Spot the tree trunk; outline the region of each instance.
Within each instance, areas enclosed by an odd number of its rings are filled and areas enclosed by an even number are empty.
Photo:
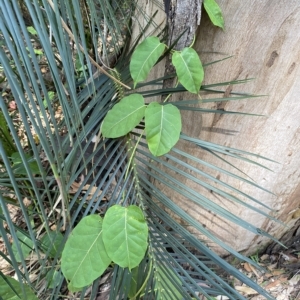
[[[195,48],[199,54],[203,64],[230,56],[234,57],[205,68],[205,83],[214,83],[247,78],[255,78],[244,86],[228,86],[226,93],[244,91],[252,94],[268,96],[240,101],[225,102],[220,105],[212,104],[206,107],[256,114],[263,114],[263,117],[235,115],[208,114],[203,116],[202,131],[199,125],[199,113],[183,112],[183,132],[190,136],[226,146],[256,153],[278,162],[257,161],[271,168],[273,172],[239,160],[231,161],[257,183],[273,193],[268,193],[217,173],[211,174],[254,197],[274,210],[270,214],[288,225],[289,227],[282,226],[257,213],[207,192],[207,196],[236,215],[278,238],[293,227],[300,215],[299,201],[300,195],[300,83],[300,46],[300,2],[296,0],[286,1],[260,0],[234,1],[218,0],[225,19],[225,32],[213,26],[204,12],[202,15],[201,24],[196,37]],[[203,209],[176,195],[173,199],[188,213],[237,250],[248,254],[266,247],[270,240],[257,236]],[[216,163],[216,159],[195,147],[182,143],[178,145],[184,150],[206,161]],[[172,100],[194,98],[185,93],[184,95],[175,94]],[[195,188],[194,183],[186,179],[184,184]],[[227,168],[225,163],[217,161],[219,167]],[[160,64],[158,69],[163,73],[164,65]],[[250,204],[262,209],[262,207],[245,200]],[[168,190],[171,198],[173,190]],[[191,160],[187,163],[194,164]],[[225,253],[218,249],[219,253]]]

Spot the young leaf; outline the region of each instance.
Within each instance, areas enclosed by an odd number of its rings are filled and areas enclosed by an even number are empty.
[[[115,205],[108,209],[104,217],[103,224],[103,241],[108,255],[115,263],[124,268],[128,266],[129,270],[139,265],[145,254],[148,244],[148,228],[143,213],[139,207],[133,205],[126,207]]]
[[[199,92],[204,76],[204,71],[201,62],[197,53],[194,49],[190,48],[184,48],[182,52],[175,52],[172,56],[172,62],[175,67],[179,82],[186,88],[189,92],[197,94]]]
[[[157,37],[152,36],[145,39],[142,43],[138,45],[133,54],[130,63],[130,72],[132,77],[134,81],[134,88],[138,82],[144,81],[147,77],[151,69],[155,64],[164,51],[165,45],[161,43]]]
[[[1,275],[0,278],[0,299],[9,300],[25,299],[29,300],[38,300],[38,299],[30,288],[30,287],[24,284],[24,290],[26,294],[26,299],[23,293],[22,287],[18,281],[12,278],[7,276]],[[18,295],[15,294],[17,293]]]
[[[216,0],[204,0],[204,7],[210,19],[214,25],[224,29],[224,20],[222,14],[222,12],[219,6],[215,1]]]
[[[54,258],[56,254],[57,250],[61,244],[63,240],[63,235],[59,232],[50,231],[49,235],[47,234],[42,237],[41,241],[43,249],[45,249],[44,251],[49,253],[49,257],[50,257]]]
[[[103,221],[101,217],[97,215],[90,215],[83,218],[74,229],[67,241],[62,254],[61,265],[61,269],[65,277],[70,281],[69,288],[72,291],[77,291],[90,284],[105,271],[111,262],[111,260],[108,256],[105,249],[102,238],[102,223]]]
[[[17,231],[16,234],[19,240],[20,247],[24,258],[25,259],[27,258],[32,250],[33,246],[33,244],[32,240],[22,233],[23,232]],[[15,242],[15,240],[12,245],[12,250],[14,254],[17,261],[18,262],[22,262],[22,259]]]
[[[102,126],[102,133],[104,137],[111,138],[115,138],[126,135],[128,133],[138,125],[144,116],[146,107],[144,103],[144,98],[139,94],[132,94],[126,97],[125,97],[110,110],[105,117]]]
[[[149,149],[151,153],[155,156],[159,156],[164,154],[170,151],[172,147],[176,144],[179,139],[181,128],[181,117],[180,112],[177,107],[171,104],[161,105],[157,102],[153,102],[148,105],[145,114],[145,121],[146,137],[148,144]]]

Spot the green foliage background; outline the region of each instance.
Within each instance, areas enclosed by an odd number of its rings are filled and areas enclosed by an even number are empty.
[[[35,299],[33,292],[40,299],[59,299],[66,290],[66,284],[62,275],[60,262],[62,250],[73,227],[84,217],[96,213],[103,215],[108,208],[116,204],[124,205],[139,204],[142,208],[149,227],[149,245],[146,256],[138,267],[131,272],[116,265],[110,265],[104,277],[96,279],[89,295],[90,299],[95,299],[99,285],[110,284],[109,299],[173,299],[174,295],[183,299],[199,299],[203,295],[208,298],[224,295],[232,299],[245,299],[220,274],[219,270],[223,270],[255,289],[267,298],[272,299],[264,290],[216,254],[205,244],[169,215],[168,209],[186,224],[193,227],[237,258],[255,264],[252,260],[244,257],[210,232],[173,202],[154,182],[167,186],[189,199],[193,205],[201,206],[257,234],[268,235],[200,194],[201,188],[211,189],[220,196],[244,204],[246,208],[268,215],[256,207],[230,195],[227,190],[234,188],[183,162],[179,157],[188,158],[202,165],[257,186],[247,178],[243,178],[232,170],[221,170],[217,164],[212,165],[175,148],[163,158],[151,156],[148,151],[144,135],[136,149],[139,134],[133,133],[121,139],[102,139],[95,145],[101,123],[109,110],[129,92],[105,74],[100,74],[91,62],[91,56],[100,65],[108,64],[115,69],[108,74],[133,88],[133,83],[129,73],[129,63],[132,52],[143,37],[143,32],[130,48],[131,17],[137,10],[153,23],[152,17],[140,11],[135,1],[99,0],[74,1],[16,0],[0,0],[0,57],[2,85],[0,100],[1,115],[0,156],[1,171],[0,178],[0,232],[7,251],[0,254],[12,267],[18,280],[18,285],[1,272],[1,285],[5,285],[12,295],[18,295],[20,299]],[[227,155],[253,163],[258,156],[188,137],[182,133],[180,139],[206,150],[220,160]],[[146,98],[186,91],[181,85],[167,90],[162,89],[163,77],[137,85],[135,90]],[[223,88],[230,84],[244,83],[242,81],[202,86],[200,90],[216,95],[202,102],[223,101]],[[200,104],[198,100],[172,102],[181,110],[190,110],[200,113],[225,113],[221,111],[209,111],[194,104]],[[182,184],[172,173],[176,173],[193,180],[199,185],[196,191]],[[14,116],[8,109],[8,101],[15,101],[20,122],[16,123]],[[18,223],[10,214],[12,207],[20,208],[22,222]],[[17,171],[12,156],[17,151],[22,165],[22,172]],[[228,100],[239,100],[255,96],[246,94],[233,94]],[[189,170],[202,175],[207,179],[201,181],[184,170]],[[242,191],[236,191],[256,203],[260,202]],[[24,136],[20,139],[18,127],[21,123],[24,128]],[[128,168],[131,155],[136,163],[133,167]],[[32,250],[29,258],[24,251],[29,245]],[[139,90],[143,86],[152,86],[148,92]],[[75,39],[64,28],[63,23],[68,26]],[[57,119],[56,113],[59,107],[62,118]],[[83,299],[86,288],[77,297]],[[33,27],[36,32],[28,31],[27,26]],[[163,28],[159,38],[165,39]],[[28,239],[32,241],[30,245],[22,243]],[[30,205],[25,205],[24,198],[30,201]],[[214,187],[213,182],[218,182],[219,188]],[[47,77],[41,70],[46,67]],[[77,188],[71,193],[74,184]],[[26,239],[20,238],[21,232]],[[144,129],[142,122],[139,129]]]

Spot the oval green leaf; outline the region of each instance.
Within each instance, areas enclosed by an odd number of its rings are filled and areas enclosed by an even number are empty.
[[[18,281],[10,277],[2,275],[1,277],[0,275],[0,293],[1,299],[6,300],[17,300],[21,299],[34,300],[38,300],[34,293],[28,285],[23,284],[24,290],[25,294],[26,292],[26,297],[23,293],[22,287]],[[15,294],[17,293],[18,295]]]
[[[148,144],[149,149],[151,153],[155,156],[159,156],[164,154],[170,151],[172,147],[176,144],[179,139],[181,128],[181,117],[180,112],[177,107],[171,104],[161,105],[157,102],[153,102],[148,105],[145,114],[145,121],[146,137]]]
[[[22,254],[25,260],[27,258],[32,250],[34,245],[31,239],[27,236],[22,233],[23,232],[17,231],[16,234],[19,240],[19,243]],[[12,245],[12,250],[15,256],[16,261],[18,262],[22,262],[22,260],[20,252],[19,252],[15,242],[15,240]]]
[[[63,236],[60,232],[56,232],[52,231],[50,233],[43,236],[41,240],[42,246],[44,250],[45,253],[48,253],[49,257],[50,257],[54,258],[56,254],[58,249],[63,241]]]
[[[111,260],[108,256],[105,249],[102,238],[102,223],[103,221],[101,217],[97,215],[91,215],[83,218],[74,229],[67,241],[62,254],[61,265],[61,269],[64,275],[69,281],[69,289],[72,291],[77,291],[82,288],[89,285],[105,271],[111,262]]]
[[[103,240],[107,253],[114,262],[124,268],[128,266],[129,270],[139,265],[145,254],[148,244],[148,228],[143,213],[139,207],[132,205],[127,207],[123,207],[119,205],[111,206],[106,213],[103,222]]]
[[[139,94],[132,94],[126,97],[125,97],[110,110],[105,117],[103,121],[101,130],[104,137],[111,138],[115,138],[120,137],[125,135],[135,128],[140,122],[144,116],[146,107],[144,103],[144,98]]]
[[[224,29],[224,21],[223,17],[222,12],[219,6],[215,1],[216,0],[204,0],[204,7],[210,19],[214,25]]]
[[[190,48],[184,48],[182,52],[175,52],[172,56],[172,62],[175,67],[177,76],[179,81],[189,92],[197,94],[199,92],[204,76],[204,72],[202,64],[197,53],[194,49]]]
[[[147,77],[151,69],[155,64],[164,51],[165,49],[165,45],[161,43],[157,37],[152,36],[147,38],[140,44],[137,47],[133,53],[130,63],[130,72],[132,77],[134,81],[134,88],[138,82],[144,81]]]

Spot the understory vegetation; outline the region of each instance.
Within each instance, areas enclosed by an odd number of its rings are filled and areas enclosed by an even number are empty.
[[[257,155],[190,137],[182,129],[182,111],[189,110],[196,114],[213,113],[238,113],[204,108],[203,104],[213,102],[234,101],[257,97],[246,93],[233,93],[224,99],[224,91],[228,85],[243,84],[248,80],[202,84],[205,67],[192,46],[176,52],[168,42],[167,31],[156,24],[151,17],[139,7],[137,1],[97,0],[63,1],[39,0],[0,0],[0,202],[0,298],[9,299],[216,299],[222,295],[226,299],[245,299],[234,288],[229,278],[236,278],[269,299],[273,299],[266,291],[209,248],[209,242],[218,245],[239,261],[245,261],[261,269],[256,262],[240,254],[198,222],[176,203],[167,191],[171,189],[195,206],[208,210],[256,234],[272,237],[215,203],[201,193],[204,189],[267,216],[266,212],[257,208],[257,204],[267,208],[256,199],[206,172],[203,168],[215,171],[262,189],[228,162],[228,169],[218,168],[218,161],[226,161],[227,157],[258,165],[256,158],[268,159]],[[148,81],[148,74],[154,65],[167,56],[171,57],[176,72]],[[135,14],[142,15],[158,32],[156,36],[144,36],[147,28],[141,28],[137,38],[132,41],[132,24]],[[214,165],[181,150],[178,144],[183,141],[200,148],[215,157]],[[223,18],[214,1],[204,1],[213,24],[222,27]],[[172,94],[181,92],[194,93],[195,100],[172,101]],[[177,78],[173,88],[164,88],[164,80]],[[182,177],[195,182],[194,189],[182,183]],[[188,159],[197,164],[198,168],[187,164]],[[205,239],[199,239],[200,233]]]

